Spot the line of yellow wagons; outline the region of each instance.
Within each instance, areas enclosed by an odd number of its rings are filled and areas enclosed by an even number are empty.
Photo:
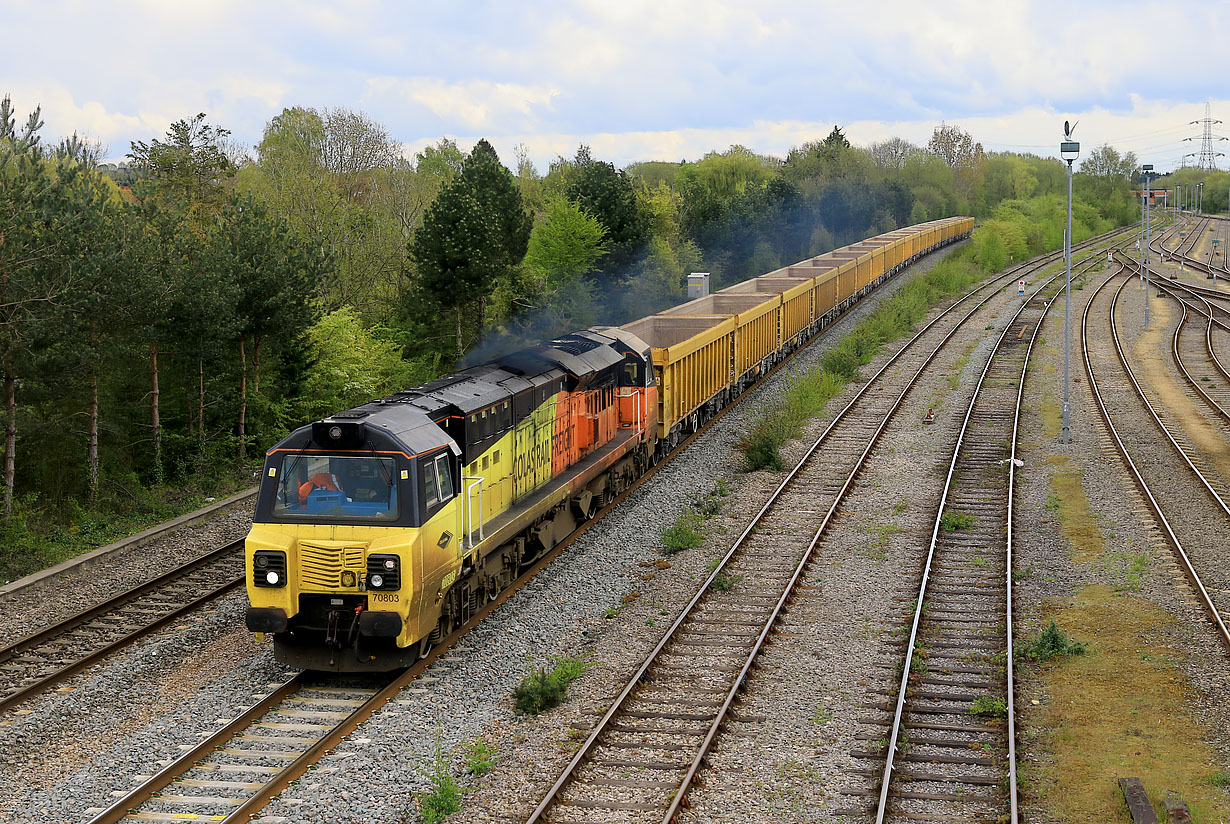
[[[928,252],[971,235],[974,218],[956,216],[885,233],[760,276],[621,327],[650,345],[658,388],[657,435],[669,449],[772,366],[834,320],[846,308],[876,286]]]

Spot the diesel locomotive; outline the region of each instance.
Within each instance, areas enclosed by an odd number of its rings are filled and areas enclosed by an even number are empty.
[[[272,634],[277,658],[294,667],[334,671],[381,671],[409,665],[514,580],[523,568],[558,543],[785,356],[823,329],[853,302],[924,254],[970,235],[973,218],[949,218],[893,232],[804,261],[620,327],[585,329],[300,427],[268,451],[245,556],[249,631]]]

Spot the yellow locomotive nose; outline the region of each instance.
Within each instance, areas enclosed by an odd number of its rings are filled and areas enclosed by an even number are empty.
[[[368,542],[316,540],[300,540],[296,543],[301,592],[333,592],[341,590],[364,591],[366,582],[365,577]]]

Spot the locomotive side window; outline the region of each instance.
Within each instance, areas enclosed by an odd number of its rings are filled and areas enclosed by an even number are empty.
[[[449,462],[447,454],[442,454],[435,458],[436,471],[439,482],[439,493],[441,502],[451,499],[453,495],[453,486]]]
[[[423,489],[425,490],[426,504],[429,508],[437,505],[440,501],[437,478],[434,462],[425,462],[422,466],[422,471]]]
[[[428,519],[445,503],[452,498],[454,493],[449,460],[447,452],[431,457],[420,458],[421,485],[424,492],[423,502],[425,506],[424,521]]]
[[[370,456],[355,457],[297,453],[284,456],[280,470],[276,473],[278,486],[273,511],[274,516],[288,518],[326,516],[377,521],[395,521],[399,515],[394,459],[390,457]]]
[[[639,363],[631,358],[625,359],[624,370],[624,374],[622,384],[624,386],[640,386],[643,381],[641,380]]]
[[[653,385],[653,373],[646,368],[647,359],[633,353],[626,353],[624,359],[623,369],[619,377],[620,386],[643,387]]]

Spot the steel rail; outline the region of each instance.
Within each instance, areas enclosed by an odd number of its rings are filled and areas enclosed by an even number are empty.
[[[1230,382],[1230,374],[1217,356],[1212,343],[1212,330],[1214,325],[1230,333],[1230,324],[1214,316],[1214,308],[1230,317],[1230,310],[1210,303],[1202,293],[1210,290],[1200,290],[1180,281],[1167,278],[1150,265],[1150,272],[1156,276],[1152,282],[1160,292],[1178,303],[1183,311],[1172,339],[1172,355],[1186,381],[1220,416],[1230,420],[1230,414],[1213,399],[1190,375],[1179,351],[1179,342],[1181,333],[1187,322],[1190,308],[1206,320],[1204,340],[1206,351],[1216,370]],[[1130,256],[1125,256],[1125,260],[1139,273],[1143,271],[1143,263]],[[1191,298],[1175,293],[1177,291],[1185,293]],[[1191,303],[1190,298],[1196,299],[1200,304]],[[1190,259],[1195,265],[1199,262]],[[1200,309],[1201,303],[1206,309]]]
[[[1230,299],[1230,294],[1195,286],[1175,280],[1160,277],[1156,280],[1159,290],[1184,306],[1184,313],[1176,329],[1176,340],[1172,347],[1176,361],[1188,382],[1221,417],[1230,420],[1230,412],[1215,401],[1208,394],[1189,374],[1177,353],[1177,342],[1178,336],[1187,319],[1186,307],[1190,306],[1206,319],[1205,334],[1205,349],[1216,370],[1226,380],[1230,383],[1230,372],[1217,355],[1212,338],[1214,325],[1230,334],[1230,324],[1214,313],[1219,313],[1230,319],[1230,308],[1211,302],[1210,298]],[[1192,297],[1206,308],[1202,311],[1199,305],[1191,305],[1185,297],[1173,294],[1176,289]],[[1187,258],[1196,266],[1204,266],[1198,260]],[[1139,268],[1139,262],[1129,258]]]
[[[1121,264],[1121,268],[1106,278],[1092,294],[1082,313],[1081,328],[1081,347],[1090,386],[1104,422],[1118,450],[1138,488],[1154,513],[1178,555],[1186,575],[1224,643],[1230,648],[1230,632],[1201,580],[1184,548],[1139,468],[1130,453],[1111,417],[1090,358],[1088,340],[1088,318],[1095,298],[1112,280],[1125,272],[1127,267]],[[1118,348],[1118,333],[1112,321],[1112,335]],[[1113,321],[1113,304],[1110,311]]]
[[[694,757],[680,785],[680,790],[674,794],[663,817],[664,824],[671,822],[685,798],[687,790],[695,780],[699,769],[738,693],[744,686],[755,659],[787,602],[793,594],[799,578],[803,573],[816,548],[869,456],[906,396],[914,387],[924,371],[967,320],[995,295],[989,295],[969,312],[945,337],[919,367],[907,385],[899,394],[873,434],[833,501],[799,561],[785,589],[760,632],[752,650],[746,658],[717,716],[711,724],[699,751]],[[739,537],[736,544],[741,543],[759,520],[759,515]],[[722,562],[722,566],[735,551],[733,546]],[[890,365],[891,361],[877,373],[876,378]],[[825,437],[836,423],[836,419],[825,432]],[[701,589],[702,594],[707,588],[707,583]],[[716,577],[720,568],[710,576]],[[851,407],[853,400],[841,414]],[[767,511],[767,505],[761,512]]]
[[[540,821],[575,775],[580,766],[595,748],[606,729],[647,673],[654,662],[674,637],[715,580],[759,522],[837,425],[889,367],[941,318],[978,292],[994,283],[1042,268],[1058,258],[1058,251],[1035,261],[1022,263],[967,294],[934,319],[898,350],[882,368],[868,381],[811,446],[774,492],[703,583],[699,585],[697,593],[644,660],[580,747],[551,788],[526,820],[528,824]],[[737,694],[744,686],[754,660],[790,596],[801,572],[858,471],[857,464],[825,517],[755,641],[722,705],[717,712],[679,787],[673,794],[662,820],[670,822],[684,802],[688,791]],[[864,459],[910,386],[906,386],[859,460]],[[1085,241],[1081,246],[1091,246],[1118,232],[1114,232]],[[957,329],[988,300],[989,296],[958,323]],[[942,347],[943,341],[926,361],[931,362]],[[945,338],[945,342],[955,333],[955,329]]]
[[[1117,354],[1130,382],[1158,427],[1181,457],[1187,466],[1204,487],[1226,516],[1230,519],[1230,506],[1216,491],[1205,476],[1195,465],[1187,451],[1180,445],[1169,428],[1162,421],[1153,403],[1149,400],[1128,361],[1118,334],[1115,313],[1119,296],[1126,285],[1126,281],[1117,290],[1110,309],[1109,321]],[[1090,302],[1098,294],[1096,290],[1091,297]]]
[[[1204,339],[1206,353],[1216,369],[1226,380],[1230,381],[1230,376],[1214,351],[1212,340],[1212,329],[1216,322],[1210,309],[1206,312],[1201,312],[1198,306],[1193,306],[1188,300],[1174,294],[1171,289],[1159,283],[1159,290],[1178,303],[1182,312],[1173,334],[1171,344],[1171,353],[1182,375],[1191,388],[1223,419],[1230,421],[1230,412],[1220,405],[1193,377],[1187,367],[1180,351],[1180,338],[1190,316],[1189,307],[1206,320]],[[1208,302],[1196,295],[1197,299],[1209,306]]]
[[[970,422],[988,373],[1015,322],[1030,304],[1027,300],[1019,307],[1005,326],[985,364],[975,387],[955,443],[937,508],[912,619],[910,633],[906,643],[903,667],[886,755],[875,819],[876,824],[883,824],[888,811],[888,797],[890,793],[895,754],[901,731],[911,670],[909,665],[915,650],[933,562],[939,539],[940,525]],[[1008,713],[1010,776],[1010,820],[1015,824],[1019,821],[1016,787],[1015,746],[1015,717],[1012,700],[1014,694],[1010,685],[1009,690]],[[1022,393],[1030,353],[1046,312],[1055,298],[1047,303],[1032,333],[1022,369],[1014,420],[1011,458],[1015,458],[1016,439]],[[1008,590],[1006,634],[1008,638],[1007,672],[1009,686],[1013,679],[1011,637],[1012,633],[1011,612],[1012,571],[1011,562],[1011,518],[1009,514],[1008,562],[1006,576]],[[1011,513],[1013,505],[1014,473],[1010,469],[1010,482],[1007,499],[1007,511]],[[1060,278],[1057,274],[1037,288],[1030,299],[1036,298],[1042,290]]]
[[[226,556],[241,551],[243,539],[213,550],[157,577],[79,612],[60,622],[32,633],[0,650],[0,663],[34,650],[41,645],[47,643],[122,607],[129,602],[151,594],[185,576],[203,569],[209,565],[226,560]],[[0,698],[0,712],[7,710],[43,692],[204,604],[243,585],[244,579],[241,575],[180,605],[97,649],[48,675]]]
[[[541,556],[523,573],[493,599],[484,605],[467,621],[431,648],[429,653],[382,688],[224,818],[225,824],[242,824],[254,818],[276,796],[409,684],[468,633],[527,584],[576,541],[703,434],[714,424],[793,358],[794,354],[806,348],[804,344],[775,365],[688,437],[684,438],[668,456],[655,464],[591,518]],[[114,824],[124,818],[132,808],[149,800],[192,768],[201,757],[212,752],[273,709],[303,684],[301,672],[202,742],[98,814],[87,824]],[[843,317],[856,306],[857,302],[838,316]]]

